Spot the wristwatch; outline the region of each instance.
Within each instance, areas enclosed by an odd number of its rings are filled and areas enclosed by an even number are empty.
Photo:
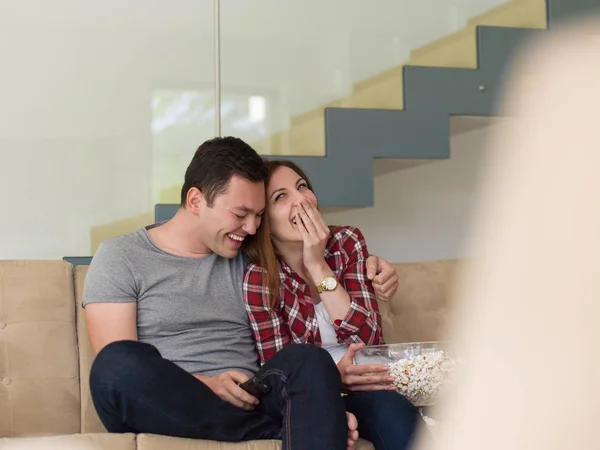
[[[320,284],[316,286],[318,293],[321,293],[325,291],[331,291],[335,290],[338,284],[338,283],[337,279],[333,276],[326,276]]]

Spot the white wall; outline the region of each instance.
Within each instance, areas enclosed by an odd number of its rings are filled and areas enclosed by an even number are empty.
[[[452,158],[378,176],[375,180],[375,207],[325,214],[326,221],[331,224],[347,224],[359,227],[365,236],[369,251],[392,262],[404,262],[461,257],[466,256],[465,239],[469,230],[471,213],[476,203],[481,165],[484,161],[489,133],[499,124],[481,128],[453,137],[451,141]]]

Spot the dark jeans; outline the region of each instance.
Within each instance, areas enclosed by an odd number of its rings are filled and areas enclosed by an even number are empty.
[[[376,450],[404,450],[410,448],[414,436],[418,427],[424,422],[418,409],[404,397],[394,391],[381,391],[353,392],[344,397],[347,411],[351,412],[357,416],[359,436],[373,443]]]
[[[235,442],[258,439],[281,439],[284,450],[347,449],[347,424],[344,401],[340,395],[341,379],[336,366],[328,353],[317,346],[296,344],[285,347],[257,372],[257,376],[270,385],[272,390],[260,398],[260,403],[254,411],[245,411],[222,400],[206,385],[172,362],[163,358],[154,346],[134,341],[118,341],[108,345],[97,355],[91,369],[90,388],[95,407],[102,422],[109,432],[149,433],[172,436]]]

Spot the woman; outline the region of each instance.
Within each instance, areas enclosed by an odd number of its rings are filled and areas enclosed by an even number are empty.
[[[367,280],[365,264],[368,253],[365,241],[360,231],[353,227],[328,227],[317,208],[317,200],[307,177],[299,167],[290,161],[270,161],[267,187],[266,216],[263,225],[245,250],[252,262],[246,270],[244,282],[244,298],[257,345],[261,365],[285,346],[294,343],[308,343],[322,346],[329,352],[339,368],[343,382],[349,392],[345,397],[347,410],[357,416],[359,434],[373,443],[377,449],[389,449],[400,450],[408,447],[420,418],[420,412],[393,388],[392,378],[385,374],[387,367],[370,365],[359,366],[353,365],[354,354],[361,346],[383,344],[381,318],[371,283]]]

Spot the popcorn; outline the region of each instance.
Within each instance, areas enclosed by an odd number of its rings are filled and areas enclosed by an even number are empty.
[[[390,370],[390,375],[394,378],[394,382],[397,392],[401,394],[411,402],[417,406],[431,405],[443,386],[448,382],[450,373],[456,368],[456,360],[450,358],[446,351],[442,350],[438,350],[424,354],[420,354],[401,359],[395,362],[387,363]]]
[[[422,417],[425,422],[428,426],[433,426],[437,425],[438,421],[428,416],[424,415],[422,415]]]

